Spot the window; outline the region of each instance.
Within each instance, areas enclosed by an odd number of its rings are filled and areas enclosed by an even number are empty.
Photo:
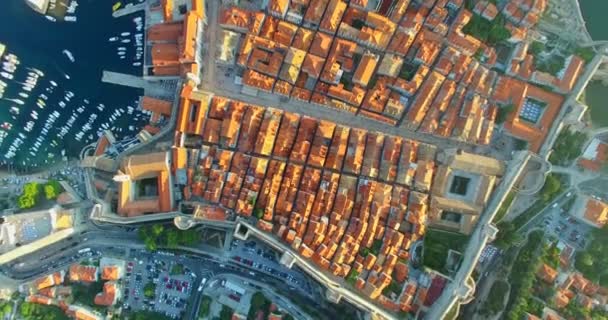
[[[180,5],[178,8],[179,11],[181,15],[185,15],[188,11],[188,9],[186,5]]]
[[[458,213],[450,212],[443,212],[441,216],[441,218],[442,220],[456,223],[460,223],[461,219],[462,219],[462,215]]]
[[[450,187],[450,193],[452,193],[460,195],[466,195],[468,187],[468,185],[471,179],[466,177],[458,176],[454,176],[452,183]]]

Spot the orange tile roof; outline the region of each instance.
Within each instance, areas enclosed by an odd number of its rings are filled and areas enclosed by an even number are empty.
[[[550,284],[554,283],[557,277],[558,273],[555,269],[545,263],[543,263],[539,268],[536,274],[540,278],[544,281]]]
[[[270,0],[269,4],[268,5],[268,9],[269,13],[275,16],[282,18],[284,18],[289,6],[289,0]]]
[[[604,203],[604,202],[589,198],[586,204],[584,215],[584,219],[599,227],[604,226],[608,221],[608,204]]]
[[[91,266],[86,266],[78,264],[72,264],[69,269],[69,277],[70,281],[77,282],[93,282],[97,281],[98,277],[98,272],[97,267]]]
[[[319,25],[324,12],[330,0],[311,0],[310,4],[304,16],[304,21],[314,24]]]
[[[328,56],[333,40],[333,37],[325,33],[321,32],[317,32],[315,35],[310,48],[310,53],[324,58]]]
[[[40,295],[30,295],[25,299],[29,302],[38,304],[49,305],[53,303],[53,300],[50,298],[46,296]]]
[[[560,81],[559,86],[560,90],[565,93],[570,92],[574,87],[579,76],[582,74],[584,66],[584,61],[580,57],[576,56],[572,56],[568,58],[568,63],[564,71],[560,73],[558,77]]]
[[[426,80],[422,85],[418,93],[407,114],[407,118],[410,122],[416,126],[420,124],[426,114],[427,111],[436,94],[440,90],[441,85],[445,78],[444,76],[434,71],[433,70]]]
[[[103,268],[102,267],[101,278],[104,280],[118,280],[121,276],[121,271],[120,267],[116,266],[107,266]]]
[[[353,77],[353,82],[358,84],[364,87],[366,87],[371,78],[374,73],[378,61],[378,57],[373,54],[364,54],[358,66],[357,67]]]
[[[539,151],[549,131],[562,106],[564,99],[562,96],[542,89],[533,85],[529,85],[517,80],[511,81],[510,94],[515,100],[512,101],[516,108],[507,119],[504,126],[511,134],[529,142],[529,149],[534,152]],[[519,115],[524,105],[525,97],[527,97],[546,103],[542,115],[537,124],[533,124],[520,119]]]
[[[152,112],[156,112],[167,116],[171,114],[172,103],[169,101],[158,99],[146,96],[144,96],[141,101],[142,109],[147,110]]]
[[[301,71],[307,73],[311,77],[316,79],[320,76],[325,60],[324,58],[317,56],[313,54],[307,54],[303,62],[302,66]]]
[[[251,13],[248,11],[235,6],[230,6],[232,7],[225,8],[220,11],[219,20],[219,24],[224,27],[238,30],[243,32],[247,32],[249,27],[251,23]]]
[[[243,84],[248,86],[253,87],[260,89],[264,91],[271,92],[275,81],[273,78],[250,69],[247,69],[243,75]]]
[[[150,26],[150,27],[147,31],[147,41],[153,42],[157,42],[161,41],[166,42],[176,42],[181,35],[183,31],[183,23],[161,23]]]
[[[330,0],[329,4],[321,21],[320,25],[320,29],[331,34],[335,34],[342,19],[342,17],[346,9],[347,4],[341,0]]]
[[[295,34],[292,44],[291,43],[292,46],[301,50],[308,51],[312,43],[313,39],[315,35],[315,31],[310,30],[302,27],[298,28]]]
[[[184,30],[183,35],[179,42],[177,42],[181,44],[180,51],[180,63],[193,63],[195,60],[195,56],[197,45],[196,45],[198,33],[197,35],[199,17],[193,11],[189,11],[186,15],[186,19],[184,19]]]
[[[116,300],[117,290],[116,283],[112,282],[106,282],[103,287],[103,291],[102,292],[97,294],[94,299],[94,303],[97,305],[108,306],[110,306],[114,304]]]

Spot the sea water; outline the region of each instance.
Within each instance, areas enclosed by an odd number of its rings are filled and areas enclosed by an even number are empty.
[[[143,94],[142,90],[101,83],[102,70],[141,75],[141,67],[132,66],[136,57],[135,40],[128,44],[107,41],[111,38],[130,31],[132,39],[136,26],[132,19],[144,13],[140,13],[116,19],[112,17],[112,3],[108,1],[79,0],[76,12],[77,22],[53,22],[28,7],[23,0],[7,0],[2,2],[0,13],[0,42],[7,46],[5,56],[9,53],[17,56],[19,60],[13,81],[0,77],[7,84],[2,98],[23,100],[23,105],[4,99],[0,99],[0,124],[8,123],[13,127],[9,130],[3,129],[5,137],[0,145],[0,168],[40,168],[62,160],[62,149],[67,157],[76,157],[84,146],[95,141],[101,132],[101,126],[106,123],[108,128],[124,128],[121,133],[113,130],[118,139],[135,135],[148,119],[137,109],[131,114],[122,114],[111,123],[110,117],[120,108],[137,107],[136,100]],[[125,58],[121,59],[117,52],[118,45],[127,47]],[[33,68],[43,71],[44,75],[32,80]],[[75,59],[72,63],[62,51],[67,49]],[[8,156],[12,144],[19,145],[12,156]],[[31,91],[25,91],[33,81],[35,85]],[[83,135],[78,132],[91,127]],[[39,98],[43,100],[44,107],[38,102]],[[95,119],[91,120],[91,114],[96,114]],[[102,103],[105,108],[97,108]],[[130,125],[135,130],[127,130]],[[54,112],[60,115],[51,117]],[[32,118],[35,111],[37,119]]]

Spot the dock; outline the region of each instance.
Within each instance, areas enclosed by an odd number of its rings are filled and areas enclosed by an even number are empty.
[[[129,5],[123,8],[121,8],[113,12],[112,15],[115,18],[121,17],[127,15],[140,11],[145,10],[146,6],[146,2],[142,3],[141,3],[133,5]]]
[[[166,88],[159,82],[155,82],[146,80],[141,77],[128,74],[120,73],[109,71],[104,70],[102,76],[102,82],[143,89],[148,94],[158,96],[162,96],[166,95],[167,88]]]

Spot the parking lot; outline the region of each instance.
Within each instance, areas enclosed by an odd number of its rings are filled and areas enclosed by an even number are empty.
[[[299,290],[303,293],[310,296],[312,293],[312,287],[305,277],[300,273],[285,267],[279,263],[279,257],[277,253],[263,244],[253,240],[246,241],[234,240],[232,241],[229,253],[233,261],[246,265],[261,272],[275,276],[284,279],[289,286],[295,290]]]
[[[556,206],[551,208],[543,220],[542,225],[546,233],[551,236],[556,238],[565,243],[568,244],[577,249],[581,249],[585,247],[587,234],[591,231],[591,227],[579,221],[572,217],[560,207]]]
[[[175,261],[169,253],[161,254],[163,253],[152,256],[142,256],[134,258],[127,262],[127,275],[123,295],[124,307],[128,310],[146,310],[158,312],[164,314],[173,319],[181,319],[185,310],[196,279],[196,275],[189,267]],[[146,287],[153,288],[154,295],[146,297]]]

